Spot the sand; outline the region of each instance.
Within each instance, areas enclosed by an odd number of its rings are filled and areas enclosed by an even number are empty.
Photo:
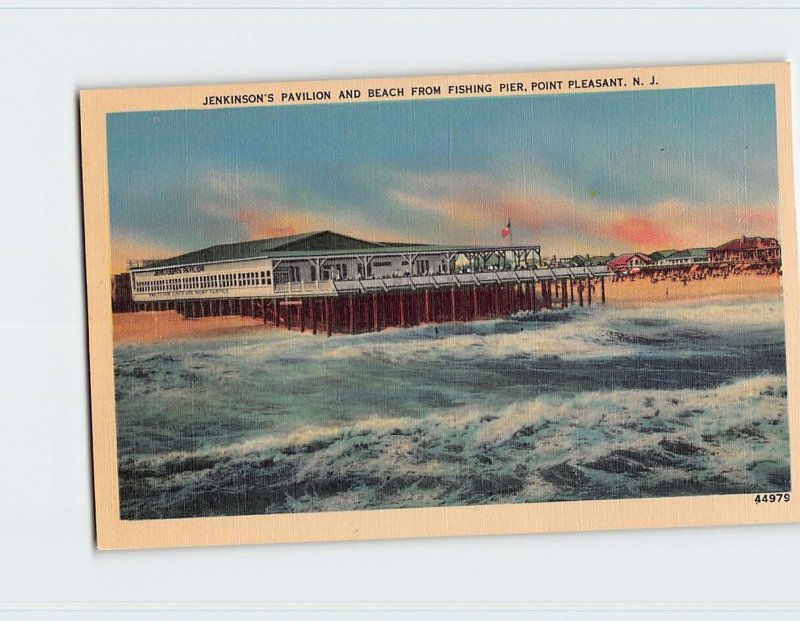
[[[693,300],[700,300],[713,297],[781,295],[781,277],[777,275],[761,275],[745,273],[731,276],[726,279],[718,277],[701,280],[689,280],[685,286],[681,281],[674,282],[670,280],[653,283],[647,278],[617,282],[606,281],[606,295],[608,304],[621,305],[640,305],[658,303],[677,303]],[[594,292],[593,302],[599,301],[599,285]]]
[[[270,325],[264,325],[262,319],[253,319],[249,317],[231,316],[211,317],[195,319],[185,319],[175,311],[150,311],[133,313],[117,313],[113,315],[114,344],[149,343],[153,342],[205,337],[224,336],[235,332],[272,329]]]
[[[647,278],[617,282],[606,281],[606,296],[608,305],[623,306],[671,303],[731,296],[768,296],[781,294],[781,278],[776,275],[739,274],[726,278],[712,278],[688,281],[685,287],[682,282],[665,281],[653,283]],[[235,316],[210,317],[186,320],[175,311],[152,311],[146,312],[113,314],[114,343],[120,345],[127,344],[224,336],[239,332],[275,329],[271,322],[265,325],[261,319]],[[593,303],[600,303],[600,288],[598,283],[593,294]],[[579,300],[575,291],[575,304]]]

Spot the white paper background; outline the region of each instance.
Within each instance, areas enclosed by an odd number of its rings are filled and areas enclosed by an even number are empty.
[[[568,610],[570,602],[587,602],[587,610],[599,610],[602,602],[645,602],[644,611],[670,600],[702,612],[653,612],[653,618],[789,618],[792,613],[747,613],[745,603],[798,601],[796,569],[800,547],[800,526],[737,527],[624,532],[241,547],[102,553],[94,550],[79,173],[77,91],[82,88],[582,68],[788,60],[800,65],[800,10],[696,9],[486,10],[338,10],[70,9],[64,7],[47,10],[0,10],[0,249],[0,344],[0,603],[0,619],[42,619],[44,602],[96,602],[99,609],[117,606],[114,612],[89,612],[85,604],[72,604],[73,612],[50,613],[57,619],[200,618],[258,619],[357,618],[515,618],[585,619],[588,613]],[[242,611],[242,602],[328,602],[315,606],[288,605],[286,610]],[[221,601],[230,612],[168,611],[189,601]],[[393,613],[391,605],[354,612],[352,602],[422,602]],[[647,612],[620,612],[614,603],[591,618],[642,618]],[[510,602],[550,602],[555,612],[533,614],[533,603],[511,609]],[[457,602],[485,602],[482,613],[454,613]],[[728,600],[741,612],[716,612]],[[129,612],[144,602],[149,602],[150,612]],[[800,97],[795,66],[793,90]],[[433,610],[438,602],[451,610]]]

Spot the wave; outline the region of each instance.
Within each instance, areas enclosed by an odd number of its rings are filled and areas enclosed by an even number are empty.
[[[497,407],[468,405],[446,409],[420,418],[375,416],[352,424],[306,425],[283,437],[271,434],[195,451],[173,451],[154,456],[125,458],[120,463],[122,509],[125,519],[451,505],[774,491],[789,489],[788,442],[785,375],[765,375],[732,382],[712,390],[622,390],[585,392],[573,395],[542,395]]]

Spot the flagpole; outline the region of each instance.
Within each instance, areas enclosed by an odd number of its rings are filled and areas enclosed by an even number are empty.
[[[511,246],[513,238],[513,233],[511,227],[511,222],[509,217],[506,227],[501,230],[501,235],[503,238],[508,237],[507,245]],[[503,253],[503,268],[505,268],[507,264],[507,249]],[[498,263],[500,257],[498,252]]]

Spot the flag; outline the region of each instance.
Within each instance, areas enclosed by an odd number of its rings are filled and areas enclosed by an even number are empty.
[[[507,226],[502,229],[501,232],[501,236],[504,238],[509,236],[511,232],[511,223],[509,218]]]

